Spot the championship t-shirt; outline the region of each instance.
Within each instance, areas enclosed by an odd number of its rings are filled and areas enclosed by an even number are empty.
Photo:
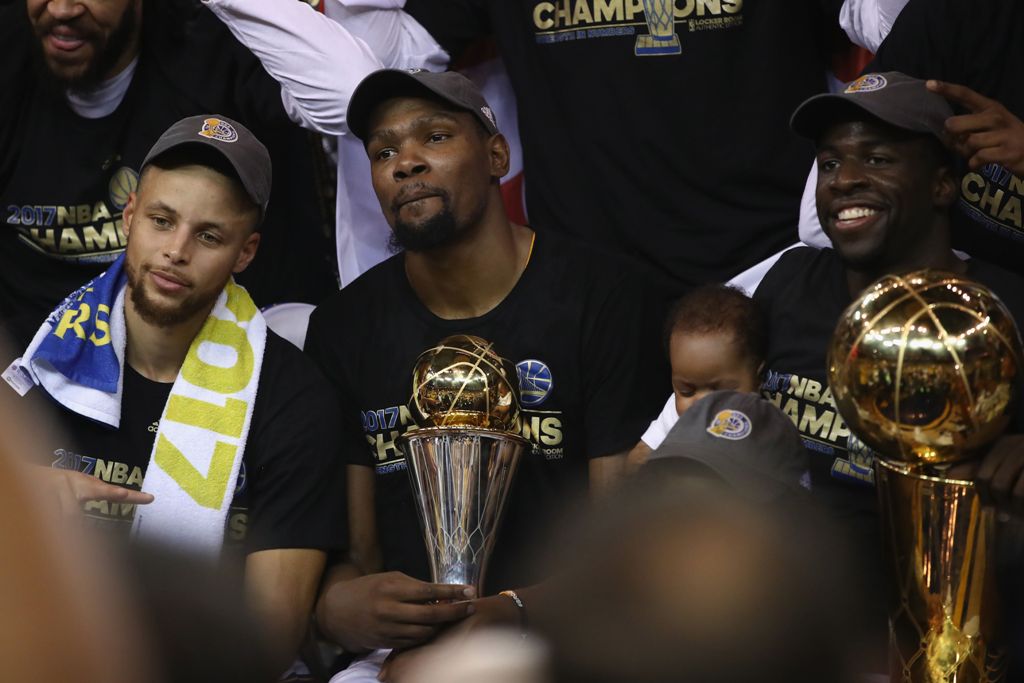
[[[22,3],[0,4],[0,40],[5,55],[0,60],[0,190],[0,320],[23,315],[37,325],[68,294],[106,268],[126,246],[121,214],[131,192],[136,189],[141,161],[162,132],[178,119],[202,113],[225,115],[246,124],[269,149],[274,165],[274,181],[259,252],[248,270],[237,277],[260,306],[287,301],[317,302],[336,287],[330,266],[331,247],[323,231],[308,135],[289,121],[281,103],[280,88],[216,18],[203,7],[187,20],[181,15],[162,12],[168,6],[182,3],[154,3],[145,7],[139,62],[121,104],[110,115],[97,119],[80,118],[69,106],[63,88],[53,80],[43,63]]]
[[[628,254],[653,266],[676,293],[697,283],[721,282],[796,241],[799,201],[813,154],[812,146],[789,131],[789,114],[806,98],[825,89],[830,37],[838,23],[838,0],[407,0],[405,7],[455,58],[470,39],[493,32],[516,95],[526,178],[526,204],[532,224],[564,232],[610,251]]]
[[[335,401],[328,383],[299,350],[268,330],[266,350],[251,425],[234,496],[225,525],[225,547],[235,547],[245,553],[278,548],[342,549],[346,546],[344,466],[339,453]],[[125,363],[120,428],[115,429],[58,407],[57,420],[66,432],[52,450],[51,467],[87,473],[109,483],[141,491],[159,424],[172,384],[150,381]],[[127,536],[136,506],[117,502],[97,501],[84,504],[85,515],[99,527]]]
[[[984,96],[998,101],[1018,118],[1024,120],[1024,90],[1021,86],[1021,74],[1024,70],[1024,4],[1016,0],[909,0],[868,69],[872,71],[900,71],[919,78],[936,79],[967,86]],[[971,172],[964,163],[962,170],[960,197],[954,219],[954,245],[970,254],[1018,273],[1024,272],[1024,178],[995,163]],[[954,103],[958,114],[969,113]]]
[[[430,574],[404,459],[395,442],[400,435],[416,426],[409,408],[413,367],[420,354],[453,334],[473,334],[493,343],[497,352],[517,365],[522,398],[522,434],[533,445],[520,462],[488,574],[487,585],[498,589],[527,584],[536,579],[524,565],[545,547],[545,538],[573,502],[587,491],[588,459],[622,452],[634,446],[666,392],[668,375],[659,348],[660,315],[627,267],[588,248],[551,233],[538,233],[529,263],[514,288],[498,306],[478,318],[441,320],[422,304],[407,279],[401,253],[375,267],[321,305],[311,318],[305,349],[318,363],[338,391],[348,462],[376,469],[376,522],[385,570],[397,570],[428,581]]]

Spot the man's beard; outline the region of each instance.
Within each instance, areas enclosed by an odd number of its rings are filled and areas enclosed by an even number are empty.
[[[139,273],[127,259],[124,266],[128,281],[129,295],[134,309],[145,323],[163,328],[170,328],[191,320],[195,315],[211,308],[228,280],[208,293],[194,291],[172,308],[162,307],[148,297],[145,289],[146,276],[150,269],[147,265]]]
[[[87,90],[99,84],[122,56],[135,35],[138,27],[135,3],[128,3],[116,29],[104,40],[94,32],[89,32],[85,39],[95,47],[96,52],[81,72],[66,76],[54,71],[47,59],[42,47],[42,40],[58,22],[54,22],[37,30],[36,51],[36,62],[41,66],[37,70],[43,80],[51,89],[62,91],[66,89]]]
[[[428,251],[449,245],[456,240],[459,232],[455,217],[452,211],[450,196],[446,193],[441,193],[442,207],[440,211],[423,222],[413,224],[398,218],[398,211],[395,212],[396,218],[389,241],[389,248],[394,253],[404,250],[412,252],[421,252]]]

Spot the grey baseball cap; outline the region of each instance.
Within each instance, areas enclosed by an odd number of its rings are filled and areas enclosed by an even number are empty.
[[[455,71],[433,72],[420,69],[383,69],[371,73],[361,81],[352,94],[347,111],[348,127],[358,139],[365,141],[368,134],[369,117],[375,107],[387,99],[406,96],[435,96],[456,107],[467,111],[475,116],[492,136],[498,133],[495,116],[478,87],[467,77]]]
[[[720,391],[711,393],[691,405],[669,432],[663,442],[651,455],[645,467],[652,469],[669,466],[680,461],[694,461],[710,469],[743,496],[756,501],[771,501],[799,492],[808,485],[809,457],[797,430],[789,418],[773,404],[753,393]]]
[[[269,153],[264,145],[243,125],[222,115],[207,114],[189,117],[180,120],[168,128],[160,137],[147,154],[142,163],[142,170],[157,157],[173,149],[185,146],[204,145],[219,152],[231,165],[252,201],[265,213],[272,185],[272,166]]]
[[[867,73],[848,85],[844,92],[819,94],[804,101],[793,113],[790,124],[792,129],[801,136],[816,140],[828,125],[852,109],[859,109],[895,127],[914,132],[933,135],[941,141],[945,140],[945,121],[955,113],[945,98],[926,89],[926,80],[914,78],[900,72]]]

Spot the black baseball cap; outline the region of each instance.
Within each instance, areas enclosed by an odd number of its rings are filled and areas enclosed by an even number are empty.
[[[420,69],[383,69],[371,73],[361,81],[352,94],[347,111],[347,126],[358,139],[365,141],[368,134],[369,117],[375,107],[387,99],[406,96],[433,96],[474,115],[491,135],[498,134],[495,115],[475,83],[465,76],[455,71],[433,72]]]
[[[852,108],[861,110],[882,121],[898,128],[914,132],[934,135],[940,142],[945,140],[945,121],[955,113],[945,98],[927,89],[925,80],[914,78],[900,72],[866,73],[849,84],[843,92],[819,94],[804,101],[793,113],[790,123],[792,129],[801,136],[816,140],[828,125]]]
[[[773,404],[753,393],[730,391],[719,391],[711,393],[692,404],[679,418],[662,443],[651,455],[645,467],[655,468],[671,465],[673,461],[686,460],[697,462],[711,470],[745,498],[761,502],[772,501],[801,492],[808,484],[809,457],[798,432],[790,419]]]
[[[157,157],[173,149],[185,146],[202,145],[215,150],[227,160],[236,173],[246,192],[255,204],[265,213],[272,185],[272,167],[269,153],[264,145],[243,125],[224,116],[208,114],[181,119],[166,130],[149,151],[142,163],[142,170]]]

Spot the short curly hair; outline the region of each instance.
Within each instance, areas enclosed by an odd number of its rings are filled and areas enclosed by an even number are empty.
[[[677,332],[702,334],[723,332],[731,334],[745,357],[750,358],[756,368],[764,362],[767,349],[767,319],[762,309],[753,299],[737,288],[728,285],[712,284],[697,287],[676,301],[671,308],[666,321],[663,343],[668,354],[671,336]]]

